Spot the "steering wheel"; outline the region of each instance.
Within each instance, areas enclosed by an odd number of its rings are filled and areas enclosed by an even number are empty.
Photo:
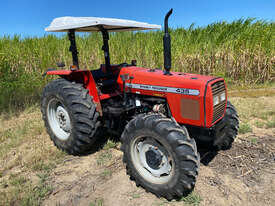
[[[118,64],[118,67],[125,67],[129,66],[129,64],[125,62],[124,62],[120,64]]]

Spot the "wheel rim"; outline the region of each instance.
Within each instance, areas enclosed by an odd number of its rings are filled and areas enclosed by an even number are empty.
[[[167,151],[163,145],[153,137],[137,137],[132,143],[130,147],[131,151],[131,155],[132,161],[134,166],[142,177],[146,180],[152,183],[157,184],[162,184],[166,183],[170,180],[173,175],[174,171],[174,161],[171,154]]]
[[[71,131],[71,123],[69,115],[65,107],[59,100],[55,99],[51,99],[48,104],[47,109],[47,115],[48,121],[52,131],[58,139],[62,140],[63,141],[67,140],[69,138]]]

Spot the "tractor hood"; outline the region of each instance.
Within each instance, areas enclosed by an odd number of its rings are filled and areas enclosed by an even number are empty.
[[[133,88],[146,90],[175,93],[182,93],[182,94],[198,96],[203,92],[208,81],[211,81],[212,79],[216,79],[216,77],[200,75],[187,73],[177,72],[171,72],[171,75],[164,75],[162,70],[156,69],[150,69],[135,67],[126,67],[122,68],[120,74],[130,74],[128,75],[134,79],[127,81],[126,85]],[[149,87],[151,86],[156,86],[153,88]]]
[[[168,75],[164,75],[163,70],[142,68],[131,66],[133,67],[123,67],[121,70],[119,75],[128,74],[129,78],[125,81],[126,91],[134,94],[151,96],[166,99],[173,117],[180,123],[210,128],[212,126],[223,117],[227,97],[226,86],[223,78],[208,76],[191,74],[179,72],[172,72]],[[120,76],[117,81],[122,91],[123,91],[123,82]],[[219,99],[219,104],[215,107],[213,100],[214,96]]]

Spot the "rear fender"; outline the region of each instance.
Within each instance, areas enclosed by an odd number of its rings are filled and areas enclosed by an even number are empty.
[[[49,70],[44,74],[47,75],[59,75],[60,77],[65,79],[69,81],[83,84],[84,88],[85,88],[89,91],[89,95],[93,97],[93,100],[94,102],[97,106],[97,110],[102,116],[102,110],[100,102],[99,96],[94,79],[90,71],[88,70],[74,70],[76,71],[68,70]]]

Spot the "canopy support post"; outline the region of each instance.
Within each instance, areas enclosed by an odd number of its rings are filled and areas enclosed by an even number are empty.
[[[109,37],[108,31],[102,27],[100,29],[103,36],[103,44],[102,49],[104,52],[105,62],[105,66],[107,71],[110,71],[110,66],[111,68],[110,61],[109,45],[108,43]]]
[[[75,35],[75,31],[74,29],[70,29],[68,32],[68,36],[70,41],[70,46],[69,51],[72,53],[73,65],[74,66],[78,67],[76,69],[78,70],[79,69],[78,54],[77,48],[76,46]]]

